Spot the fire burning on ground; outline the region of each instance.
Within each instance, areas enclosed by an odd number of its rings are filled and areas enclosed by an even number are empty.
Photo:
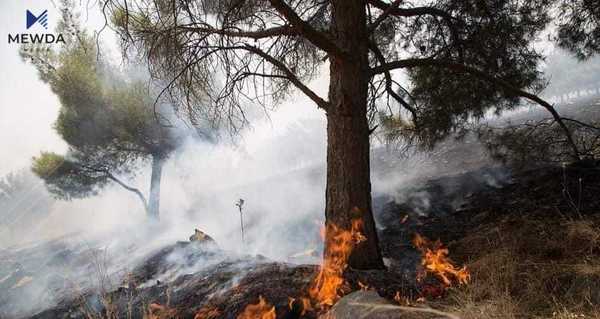
[[[259,302],[256,304],[251,304],[247,305],[245,309],[242,313],[238,315],[237,319],[276,319],[275,307],[270,304],[261,296],[259,296]]]
[[[353,220],[350,230],[343,229],[333,224],[328,224],[326,229],[322,230],[321,234],[324,239],[328,241],[329,250],[325,256],[318,273],[310,284],[308,291],[308,297],[289,298],[288,306],[291,311],[296,311],[302,316],[310,311],[321,310],[325,310],[334,305],[338,299],[342,297],[344,293],[342,292],[345,281],[343,275],[346,268],[348,259],[355,245],[366,239],[361,231],[363,226],[361,219]],[[250,304],[245,309],[237,318],[240,319],[276,319],[275,307],[270,305],[261,295],[258,304]]]
[[[466,266],[459,268],[453,264],[451,259],[448,257],[449,251],[441,242],[440,240],[432,241],[424,237],[419,234],[415,234],[411,244],[422,254],[421,263],[422,269],[417,272],[417,282],[423,283],[428,274],[432,274],[439,279],[439,284],[435,284],[427,283],[420,287],[420,296],[415,299],[402,295],[399,291],[394,295],[394,300],[401,305],[410,306],[417,302],[423,302],[430,298],[438,298],[443,296],[449,287],[455,284],[459,285],[463,285],[468,283],[470,279],[470,274]]]
[[[363,226],[362,220],[358,219],[353,221],[350,229],[343,229],[333,224],[328,224],[322,232],[323,239],[328,241],[329,250],[326,254],[317,274],[310,284],[308,291],[308,297],[289,298],[288,309],[303,316],[308,312],[324,312],[330,308],[350,290],[344,278],[344,272],[347,267],[348,258],[356,245],[366,239],[361,231]],[[440,296],[453,284],[463,285],[469,281],[470,275],[466,267],[460,268],[454,265],[448,256],[449,250],[438,240],[433,242],[417,233],[413,240],[414,247],[422,253],[421,265],[423,269],[417,274],[417,281],[422,281],[428,274],[432,274],[440,280],[440,285],[422,287],[422,296],[416,301],[424,301],[425,297]],[[238,315],[237,319],[276,319],[275,307],[260,295],[258,304],[250,304]],[[412,301],[397,293],[394,299],[398,302],[404,304],[412,304]],[[360,290],[369,290],[368,285],[359,282]]]
[[[433,242],[426,238],[416,233],[412,241],[415,248],[422,253],[422,259],[421,264],[424,268],[417,278],[422,280],[429,272],[438,278],[443,282],[444,288],[449,288],[453,283],[461,285],[469,282],[470,274],[466,267],[459,268],[454,265],[449,257],[448,258],[449,250],[438,240]]]

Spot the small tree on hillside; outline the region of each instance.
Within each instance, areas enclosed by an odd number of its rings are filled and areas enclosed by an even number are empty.
[[[56,132],[70,145],[66,156],[44,152],[38,157],[34,158],[32,170],[45,181],[50,192],[63,199],[79,198],[93,195],[112,182],[137,195],[150,218],[159,218],[160,185],[163,165],[171,152],[176,148],[176,138],[172,131],[159,122],[160,113],[154,112],[155,98],[151,97],[145,80],[129,80],[117,69],[103,60],[96,50],[97,46],[93,38],[80,29],[70,10],[63,8],[63,18],[58,28],[59,32],[70,35],[64,46],[58,50],[42,47],[29,46],[22,49],[22,56],[37,68],[41,78],[59,98],[62,107],[55,125]],[[152,168],[150,191],[147,200],[142,191],[125,183],[117,177],[134,174],[140,163],[150,159]]]
[[[126,50],[136,50],[148,59],[153,76],[169,81],[168,91],[184,98],[178,101],[195,115],[199,113],[216,121],[226,120],[234,129],[246,123],[245,110],[251,104],[266,106],[278,101],[294,87],[311,99],[317,107],[323,110],[327,118],[327,154],[326,223],[347,230],[352,229],[352,219],[361,218],[364,224],[361,230],[366,238],[353,249],[348,261],[351,268],[383,268],[371,205],[370,162],[370,134],[373,130],[372,120],[378,108],[409,116],[407,120],[424,141],[437,141],[461,122],[482,116],[489,109],[505,109],[517,106],[522,97],[539,104],[550,112],[566,131],[566,127],[551,105],[535,95],[543,85],[537,65],[542,57],[531,45],[550,20],[549,12],[551,0],[518,1],[464,1],[450,0],[417,2],[397,0],[390,2],[379,0],[234,0],[149,1],[109,0],[102,6],[120,33]],[[327,61],[329,69],[329,97],[320,96],[304,83],[316,76]],[[335,231],[326,231],[325,256],[335,253]],[[413,85],[407,88],[399,83],[401,71],[407,71]],[[573,157],[578,157],[578,150],[571,141]]]

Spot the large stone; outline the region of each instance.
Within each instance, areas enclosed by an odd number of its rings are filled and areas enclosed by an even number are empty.
[[[330,311],[321,317],[323,319],[457,319],[457,317],[430,308],[416,307],[406,307],[393,304],[381,297],[374,291],[356,291],[340,299]]]

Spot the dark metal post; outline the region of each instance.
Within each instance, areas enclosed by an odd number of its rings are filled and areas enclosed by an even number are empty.
[[[236,204],[234,204],[238,207],[240,215],[241,234],[242,242],[243,243],[245,242],[244,235],[244,228],[243,217],[243,213],[242,209],[244,202],[244,200],[240,198]]]

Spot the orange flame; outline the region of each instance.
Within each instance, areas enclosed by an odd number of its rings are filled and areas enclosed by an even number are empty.
[[[452,262],[448,256],[449,251],[439,240],[432,242],[428,239],[416,233],[413,242],[414,247],[422,253],[422,259],[421,263],[424,267],[425,273],[418,274],[421,279],[428,273],[431,273],[440,279],[444,283],[445,287],[450,287],[452,283],[465,284],[470,280],[470,275],[466,267],[458,268],[452,264]]]
[[[344,282],[343,273],[347,266],[347,261],[354,246],[367,239],[361,232],[363,225],[360,219],[352,220],[352,226],[350,230],[339,229],[335,224],[327,224],[326,234],[328,251],[326,252],[324,260],[319,272],[313,281],[309,289],[309,296],[321,307],[328,307],[333,305],[340,297],[339,290]]]
[[[302,297],[301,297],[297,299],[289,297],[289,301],[288,305],[290,310],[294,310],[294,305],[298,299],[298,301],[302,308],[300,315],[300,316],[304,316],[308,311],[312,311],[313,309],[311,303],[311,302],[308,298]]]
[[[251,304],[247,305],[245,309],[242,313],[237,316],[237,319],[276,319],[275,307],[271,305],[261,296],[259,296],[259,302],[256,304]]]

